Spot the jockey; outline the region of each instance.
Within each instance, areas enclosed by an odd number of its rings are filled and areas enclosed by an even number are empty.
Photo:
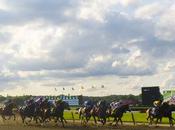
[[[30,100],[26,100],[25,103],[27,107],[33,104],[34,103],[34,99],[28,99]]]
[[[63,101],[60,99],[56,100],[55,103],[56,105],[60,105]]]
[[[117,101],[119,102],[113,102],[110,104],[111,110],[112,115],[114,113],[123,105],[122,101]]]
[[[7,99],[9,100],[6,100],[5,104],[4,102],[5,106],[7,106],[12,103],[12,99]]]
[[[56,104],[54,100],[48,100],[47,105],[48,105],[48,109],[49,108],[56,106]]]
[[[39,106],[44,100],[44,98],[42,97],[38,98],[35,100],[35,104],[36,102]]]
[[[98,102],[97,105],[97,106],[103,108],[101,107],[106,107],[107,105],[106,101],[104,100],[102,100]]]
[[[94,103],[90,100],[88,100],[84,102],[83,106],[87,108],[92,108],[93,104]]]
[[[112,110],[117,109],[122,106],[122,102],[120,101],[118,102],[112,102],[110,105],[110,106]]]
[[[158,100],[157,100],[153,102],[154,107],[159,107],[161,104],[162,103]]]
[[[4,109],[7,110],[11,103],[13,103],[12,99],[9,99],[5,101],[4,104]]]
[[[159,112],[159,108],[161,104],[161,101],[160,100],[156,100],[153,102],[153,106],[154,106],[152,110],[153,110],[152,113],[152,114],[157,115]]]

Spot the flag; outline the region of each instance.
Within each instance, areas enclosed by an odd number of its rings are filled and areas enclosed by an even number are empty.
[[[71,89],[74,90],[74,88]]]
[[[53,88],[55,89],[56,92],[57,90],[57,88]]]
[[[84,89],[83,85],[82,87],[81,85],[81,89]]]
[[[92,88],[95,88],[93,85]]]
[[[65,90],[65,88],[62,89]]]
[[[101,88],[104,88],[104,85],[102,85]]]

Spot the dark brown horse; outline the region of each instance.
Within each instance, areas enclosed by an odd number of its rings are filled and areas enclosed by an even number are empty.
[[[150,108],[146,111],[147,115],[147,120],[149,120],[149,124],[151,125],[154,120],[155,119],[156,119],[155,123],[157,126],[157,124],[160,120],[160,124],[161,122],[163,117],[165,117],[169,119],[169,123],[171,128],[173,125],[173,120],[175,120],[172,116],[172,106],[167,103],[169,102],[165,102],[163,103],[158,107],[157,108],[153,107]]]
[[[122,118],[124,113],[128,112],[127,111],[131,112],[132,119],[135,126],[135,121],[134,116],[129,107],[129,104],[124,104],[126,105],[123,105],[116,109],[111,111],[111,117],[115,118],[114,119],[113,122],[117,123],[114,125],[118,125],[119,120],[120,121],[122,125],[123,123]]]
[[[55,117],[55,122],[56,124],[59,120],[61,122],[63,127],[64,127],[64,124],[66,121],[64,117],[64,111],[65,109],[70,110],[69,104],[67,102],[63,101],[62,101],[58,103],[56,103],[56,107],[54,107],[50,114],[50,117],[51,115],[54,119]]]
[[[108,112],[109,106],[107,105],[103,105],[105,106],[94,106],[91,111],[92,112],[90,112],[92,117],[93,117],[95,123],[97,123],[97,121],[100,121],[103,125],[106,124],[106,118],[110,117],[109,116],[109,113]]]
[[[79,108],[79,113],[78,111],[79,115],[79,119],[81,120],[81,124],[87,124],[91,117],[93,117],[95,125],[97,122],[98,121],[99,121],[104,125],[106,122],[107,112],[108,106],[106,102],[104,101],[100,101],[95,105],[94,105],[87,107],[88,106]]]
[[[32,120],[32,119],[36,119],[36,105],[34,102],[30,104],[31,105],[25,106],[20,108],[19,111],[23,124],[24,123],[28,124],[28,121],[27,123],[25,119],[30,118],[29,122],[33,121]]]
[[[81,120],[81,124],[87,124],[91,117],[91,113],[92,107],[80,107],[78,111],[79,115],[79,119]]]
[[[3,120],[7,120],[8,118],[8,120],[13,116],[15,121],[16,117],[15,114],[13,110],[14,108],[18,109],[17,106],[17,104],[13,102],[12,102],[10,103],[3,108],[0,108],[0,115],[1,115]]]

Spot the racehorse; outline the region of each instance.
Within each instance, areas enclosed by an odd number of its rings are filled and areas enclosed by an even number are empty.
[[[101,100],[103,101],[99,101],[95,106],[92,102],[87,105],[83,106],[85,107],[80,107],[78,111],[79,115],[79,119],[81,120],[81,124],[87,124],[91,117],[93,117],[95,125],[97,123],[97,119],[95,118],[98,118],[98,122],[99,121],[104,125],[106,122],[107,112],[108,106],[106,102],[107,101]]]
[[[91,117],[91,111],[92,107],[80,107],[78,111],[79,115],[79,119],[81,120],[81,124],[87,124]],[[95,122],[95,119],[94,120]]]
[[[128,112],[127,111],[131,112],[133,122],[135,125],[135,122],[133,114],[130,109],[129,106],[129,104],[126,104],[122,105],[118,108],[114,110],[111,111],[111,117],[115,118],[114,119],[112,123],[115,122],[117,123],[114,125],[118,125],[119,120],[120,121],[122,125],[123,123],[122,118],[124,113]]]
[[[54,116],[52,117],[56,118],[55,122],[56,124],[59,120],[61,122],[63,127],[64,127],[64,122],[66,122],[65,118],[64,117],[64,111],[65,109],[70,110],[69,104],[67,102],[63,101],[60,101],[56,103],[56,107],[53,108],[53,111],[51,111],[51,115],[49,116]]]
[[[109,105],[104,101],[100,101],[96,104],[98,105],[96,105],[92,108],[91,112],[90,112],[92,117],[93,117],[95,123],[97,123],[96,116],[98,118],[98,122],[99,121],[104,125],[106,123],[106,119],[108,116],[108,111]]]
[[[27,122],[25,122],[26,117],[27,118],[31,118],[30,119],[29,123],[34,117],[36,120],[36,105],[33,101],[30,105],[22,107],[19,109],[20,117],[21,115],[22,122],[27,124]]]
[[[15,121],[16,118],[15,113],[13,111],[14,108],[18,109],[17,104],[13,102],[10,103],[3,108],[0,108],[0,115],[2,116],[3,120],[7,120],[8,119],[8,120],[13,116]],[[7,117],[8,117],[10,118],[6,118]]]
[[[163,103],[158,107],[157,108],[153,107],[150,108],[146,111],[147,115],[147,120],[150,120],[149,124],[151,125],[155,118],[156,120],[155,124],[157,125],[157,124],[159,120],[161,124],[161,122],[163,117],[165,117],[169,119],[169,124],[171,128],[173,125],[173,120],[175,120],[172,116],[172,109],[171,105],[168,104],[168,102],[165,102]]]

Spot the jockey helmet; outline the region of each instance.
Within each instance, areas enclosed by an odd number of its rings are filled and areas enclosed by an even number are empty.
[[[158,100],[157,100],[153,102],[153,105],[156,106],[156,107],[161,105],[161,102]]]

